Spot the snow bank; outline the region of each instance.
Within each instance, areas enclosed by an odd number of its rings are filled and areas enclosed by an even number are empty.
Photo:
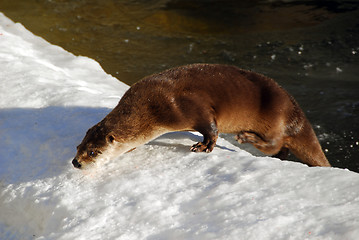
[[[97,63],[85,57],[77,57],[31,34],[19,24],[15,24],[4,16],[0,14],[0,169],[0,239],[230,239],[359,239],[359,174],[350,171],[331,168],[310,168],[302,164],[265,157],[254,157],[220,137],[217,146],[211,154],[189,152],[189,146],[202,138],[196,133],[173,133],[167,134],[118,158],[87,171],[82,171],[72,168],[71,161],[75,153],[75,147],[81,140],[87,129],[105,116],[128,87],[105,73]]]
[[[121,83],[105,73],[97,62],[85,57],[77,57],[65,51],[61,48],[50,44],[43,39],[35,36],[19,24],[15,24],[2,15],[0,21],[0,42],[1,46],[0,55],[1,79],[0,92],[6,94],[0,98],[0,107],[7,108],[35,108],[53,106],[73,106],[112,107],[117,104],[118,100],[127,88],[125,84]]]

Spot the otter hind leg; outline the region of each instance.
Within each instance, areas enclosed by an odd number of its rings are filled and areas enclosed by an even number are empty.
[[[241,144],[244,143],[250,143],[259,150],[264,153],[269,155],[273,155],[282,159],[281,157],[285,158],[288,154],[288,151],[283,147],[283,139],[281,138],[266,140],[261,136],[255,132],[249,131],[241,131],[241,132],[237,134],[236,138],[237,142]]]
[[[236,139],[239,144],[246,143],[256,144],[259,143],[263,144],[263,142],[265,142],[262,137],[257,134],[258,133],[247,131],[242,131],[236,135]]]
[[[273,155],[271,156],[273,157],[278,158],[282,160],[288,159],[287,158],[289,154],[289,149],[285,147],[282,147],[280,151],[277,154]]]
[[[190,149],[193,152],[205,152],[210,153],[213,149],[216,143],[218,137],[218,133],[217,124],[214,122],[213,122],[207,126],[204,127],[194,128],[203,135],[203,142],[199,142],[193,145]]]

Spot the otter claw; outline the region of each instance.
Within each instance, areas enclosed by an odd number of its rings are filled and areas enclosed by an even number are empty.
[[[235,138],[236,141],[240,144],[244,143],[244,139],[242,139],[240,135],[236,135]]]
[[[199,143],[196,144],[191,147],[190,150],[193,152],[203,152],[210,153],[212,151],[207,145],[203,145],[205,144],[199,142]]]
[[[235,136],[235,140],[240,144],[247,143],[249,142],[247,138],[244,133],[240,133]]]

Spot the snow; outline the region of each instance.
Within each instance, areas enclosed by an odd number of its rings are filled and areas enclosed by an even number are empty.
[[[98,63],[86,57],[75,56],[59,47],[52,45],[0,14],[0,222],[0,239],[215,239],[359,239],[359,174],[342,169],[330,168],[310,168],[302,164],[265,157],[255,157],[220,137],[216,148],[211,154],[189,152],[189,146],[202,138],[196,133],[181,132],[167,134],[111,161],[99,164],[96,168],[84,171],[73,169],[71,162],[78,146],[88,128],[103,118],[116,104],[128,87],[103,71]]]

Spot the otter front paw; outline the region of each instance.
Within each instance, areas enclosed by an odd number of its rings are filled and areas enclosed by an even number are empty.
[[[205,152],[210,153],[213,149],[213,147],[208,146],[202,143],[203,142],[198,142],[198,143],[193,145],[190,150],[193,152]]]

